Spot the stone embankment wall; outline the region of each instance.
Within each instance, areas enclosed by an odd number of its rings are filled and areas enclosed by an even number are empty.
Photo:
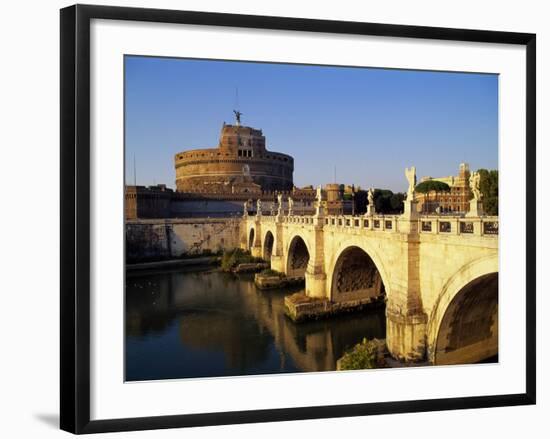
[[[126,221],[126,263],[172,259],[218,251],[225,249],[239,247],[239,235],[240,219],[226,219],[197,218],[193,219],[168,219],[130,220]]]

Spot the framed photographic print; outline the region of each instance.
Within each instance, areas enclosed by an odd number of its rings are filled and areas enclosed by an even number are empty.
[[[61,10],[61,429],[82,433],[535,404],[535,40],[534,34],[196,12],[78,5]]]

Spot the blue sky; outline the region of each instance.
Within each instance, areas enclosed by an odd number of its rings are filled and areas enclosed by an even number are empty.
[[[184,150],[216,146],[223,121],[232,123],[238,87],[238,102],[243,124],[264,130],[268,149],[293,155],[295,162],[294,182],[297,186],[325,184],[334,181],[334,168],[339,183],[386,188],[396,191],[406,191],[405,167],[416,165],[418,177],[456,175],[460,162],[468,162],[472,169],[485,168],[496,169],[498,165],[498,76],[494,75],[359,68],[156,58],[127,56],[125,61],[126,177],[128,185],[134,182],[133,160],[135,155],[138,185],[162,183],[175,188],[174,154]]]

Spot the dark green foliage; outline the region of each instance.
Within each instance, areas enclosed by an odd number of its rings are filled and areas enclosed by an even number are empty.
[[[243,250],[237,247],[236,249],[225,251],[224,252],[221,259],[221,266],[222,270],[226,271],[230,271],[238,265],[244,263],[264,262],[261,258],[254,257],[247,251]]]
[[[390,205],[392,212],[395,212],[402,213],[404,209],[404,205],[405,195],[404,193],[394,193],[390,198]]]
[[[449,185],[443,182],[434,180],[428,180],[418,184],[415,189],[415,191],[425,194],[432,191],[439,192],[449,192],[450,190]]]
[[[390,190],[380,189],[374,189],[374,200],[375,208],[377,213],[386,214],[393,214],[402,213],[404,209],[403,202],[406,196],[402,193],[394,193]]]
[[[379,341],[375,339],[370,341],[364,338],[362,343],[358,344],[350,350],[346,352],[340,361],[340,370],[349,370],[370,369],[378,367],[379,345]]]
[[[390,190],[375,189],[374,194],[374,200],[375,208],[377,213],[386,213],[390,207],[390,199],[393,194]]]
[[[498,170],[493,170],[479,169],[480,177],[480,190],[483,195],[482,201],[485,212],[489,215],[498,215]]]
[[[390,190],[382,189],[374,189],[374,200],[376,212],[383,214],[398,214],[402,213],[404,209],[403,202],[405,198],[405,194],[401,193],[394,193]],[[355,193],[354,202],[355,200],[355,213],[359,215],[366,213],[366,207],[368,203],[368,191],[360,190]]]
[[[354,198],[355,208],[355,214],[360,215],[365,213],[368,200],[367,195],[367,191],[363,190],[358,190],[355,194]]]

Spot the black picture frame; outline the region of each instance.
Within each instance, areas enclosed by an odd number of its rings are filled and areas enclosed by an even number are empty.
[[[61,265],[60,379],[60,425],[62,429],[74,433],[89,433],[293,420],[476,408],[536,404],[536,323],[535,319],[536,269],[536,168],[536,34],[352,22],[167,10],[81,5],[76,5],[60,10],[60,58],[61,202]],[[515,394],[438,399],[275,409],[217,413],[188,414],[120,419],[90,420],[90,146],[90,23],[91,19],[121,20],[315,32],[494,43],[521,45],[526,46],[526,194],[526,359],[526,392]]]

